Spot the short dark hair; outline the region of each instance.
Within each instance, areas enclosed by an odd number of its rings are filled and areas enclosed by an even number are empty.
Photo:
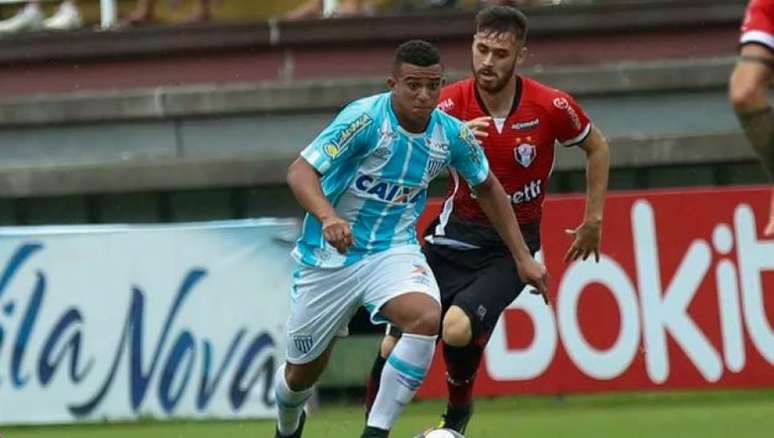
[[[476,17],[476,31],[484,33],[493,33],[497,34],[508,33],[512,33],[516,36],[517,42],[522,44],[526,42],[528,30],[526,15],[519,10],[513,7],[496,5],[487,7],[479,12]]]
[[[394,67],[398,67],[404,63],[424,67],[435,65],[440,63],[440,53],[437,47],[426,41],[417,39],[408,41],[403,43],[396,49],[393,63]]]

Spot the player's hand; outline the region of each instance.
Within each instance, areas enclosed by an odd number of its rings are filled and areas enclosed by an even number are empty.
[[[564,260],[565,262],[574,261],[580,259],[585,260],[593,253],[596,262],[599,262],[600,254],[599,250],[601,238],[601,223],[585,222],[573,230],[565,230],[566,234],[574,237],[574,242],[566,254]]]
[[[325,239],[341,254],[345,254],[350,246],[354,243],[350,226],[348,222],[341,218],[334,215],[322,220],[322,228]]]
[[[531,294],[542,295],[544,301],[547,306],[549,304],[548,289],[548,281],[549,279],[547,270],[545,266],[537,261],[533,257],[529,257],[517,261],[518,274],[522,281],[523,281],[535,288],[529,291]]]
[[[485,116],[470,120],[465,123],[468,128],[472,131],[477,138],[485,138],[489,135],[487,130],[492,119],[492,118],[488,116]]]

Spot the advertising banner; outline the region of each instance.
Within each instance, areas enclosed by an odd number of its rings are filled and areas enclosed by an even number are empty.
[[[620,390],[774,386],[774,240],[762,237],[769,216],[770,188],[723,189],[635,192],[610,195],[606,204],[601,259],[598,264],[590,260],[564,263],[564,257],[573,240],[564,231],[577,227],[583,218],[584,202],[582,196],[552,197],[546,201],[542,231],[542,256],[550,273],[550,307],[537,296],[524,293],[505,311],[492,335],[477,380],[477,395],[572,393]],[[419,396],[438,397],[446,395],[443,364],[439,354]],[[425,221],[435,213],[426,211]]]
[[[274,409],[273,376],[284,357],[284,326],[288,312],[292,262],[289,255],[298,227],[294,221],[251,220],[218,223],[153,226],[40,227],[0,228],[0,424],[13,424],[179,417],[208,418],[272,417]]]

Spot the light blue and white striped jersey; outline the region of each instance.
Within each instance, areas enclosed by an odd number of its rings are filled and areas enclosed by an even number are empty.
[[[324,240],[321,222],[308,212],[304,220],[302,233],[293,252],[294,258],[303,265],[330,268],[349,265],[368,255],[399,245],[418,244],[416,236],[416,222],[426,205],[428,184],[447,166],[453,166],[473,187],[487,179],[489,171],[488,162],[473,133],[460,121],[439,110],[434,110],[425,133],[418,134],[410,133],[401,127],[392,107],[390,92],[354,101],[341,111],[332,123],[301,152],[301,156],[322,175],[321,181],[322,191],[341,217],[350,223],[355,243],[344,256]]]

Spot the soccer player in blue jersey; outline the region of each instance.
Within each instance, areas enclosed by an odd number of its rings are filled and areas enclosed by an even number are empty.
[[[436,109],[444,79],[438,50],[427,42],[415,40],[402,44],[395,53],[392,72],[388,82],[390,92],[361,99],[349,104],[321,134],[306,147],[289,169],[287,181],[299,202],[308,212],[304,220],[302,234],[292,254],[299,264],[294,273],[290,314],[287,327],[287,362],[278,371],[275,388],[278,411],[277,437],[301,437],[305,419],[304,406],[327,362],[336,337],[346,335],[348,322],[361,305],[368,310],[374,323],[392,323],[404,333],[386,360],[379,389],[362,437],[386,437],[402,409],[413,397],[431,363],[440,322],[439,289],[416,240],[416,221],[426,205],[428,183],[446,167],[451,166],[474,188],[482,208],[508,246],[522,278],[541,292],[546,293],[546,267],[534,260],[522,236],[508,198],[497,179],[490,173],[488,163],[472,132],[462,122]]]

